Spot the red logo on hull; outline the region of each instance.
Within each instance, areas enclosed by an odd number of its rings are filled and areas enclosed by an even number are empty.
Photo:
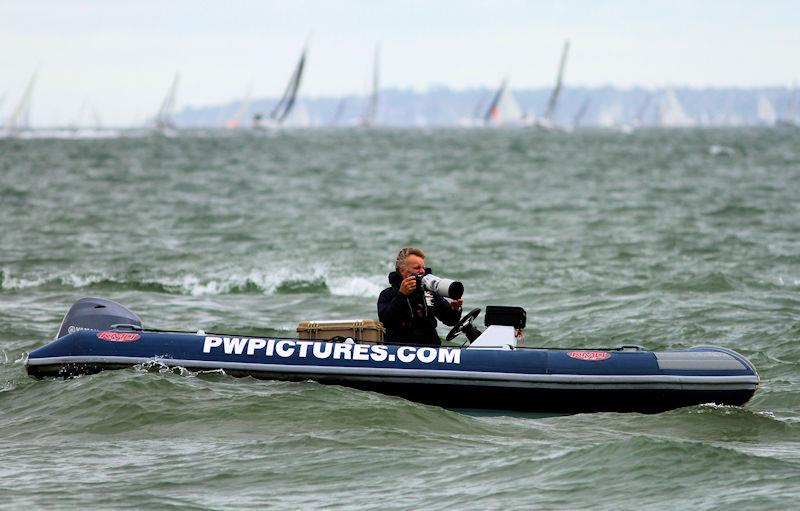
[[[600,351],[573,351],[566,353],[569,357],[581,360],[590,361],[599,361],[609,359],[611,356],[611,354],[606,352]]]
[[[141,335],[137,333],[121,332],[104,331],[97,333],[97,337],[100,339],[113,342],[132,342],[140,339]]]

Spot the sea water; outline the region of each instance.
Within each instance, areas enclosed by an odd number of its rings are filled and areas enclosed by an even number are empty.
[[[762,129],[543,132],[532,130],[375,130],[182,133],[173,137],[124,133],[114,139],[20,138],[0,141],[0,508],[140,509],[788,509],[797,507],[800,494],[800,129]],[[159,368],[156,364],[65,380],[29,378],[23,367],[24,355],[51,340],[69,305],[82,296],[102,296],[127,305],[152,328],[217,331],[264,336],[291,336],[302,319],[376,318],[376,300],[400,247],[421,246],[435,274],[465,282],[465,308],[515,304],[528,310],[525,345],[558,348],[638,344],[655,351],[713,344],[735,349],[753,361],[763,381],[753,400],[744,407],[697,406],[654,415],[608,413],[548,416],[449,410],[373,393],[309,382],[290,383]]]

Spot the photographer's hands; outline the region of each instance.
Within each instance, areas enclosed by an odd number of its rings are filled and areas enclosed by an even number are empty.
[[[399,290],[400,293],[406,296],[410,296],[417,288],[416,277],[412,275],[405,278],[401,283]]]
[[[450,301],[449,304],[451,308],[455,311],[456,311],[460,310],[463,304],[463,297],[458,299]]]

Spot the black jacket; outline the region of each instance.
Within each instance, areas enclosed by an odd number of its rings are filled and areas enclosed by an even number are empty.
[[[408,297],[399,292],[399,287],[402,281],[401,275],[396,272],[391,272],[388,277],[391,286],[382,291],[377,302],[378,315],[386,330],[386,341],[430,345],[440,345],[441,341],[436,330],[437,324],[437,317],[446,325],[453,326],[461,319],[461,310],[453,310],[445,299],[439,295],[418,289]],[[426,293],[432,301],[432,307],[425,298]]]

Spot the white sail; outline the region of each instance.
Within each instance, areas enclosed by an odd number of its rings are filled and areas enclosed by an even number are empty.
[[[175,108],[177,88],[179,83],[179,74],[176,74],[170,87],[155,118],[154,125],[158,129],[174,129],[175,127],[172,118],[173,113]]]
[[[484,121],[488,124],[497,126],[508,125],[519,125],[522,121],[522,112],[508,85],[508,79],[505,79],[502,84],[484,117]]]
[[[586,96],[581,104],[579,108],[573,117],[572,128],[575,129],[579,127],[585,115],[589,109],[591,105],[591,96]]]
[[[305,67],[310,39],[310,35],[304,47],[299,60],[290,78],[289,82],[283,95],[270,114],[269,118],[277,124],[283,123],[289,116],[296,103]]]
[[[797,122],[796,115],[797,117],[798,91],[798,86],[796,81],[795,81],[789,95],[787,102],[787,106],[782,118],[778,120],[778,124],[786,126],[795,126]]]
[[[303,100],[294,101],[294,105],[289,114],[283,119],[282,124],[284,126],[292,128],[306,128],[312,126],[312,119],[306,104]]]
[[[549,99],[548,104],[543,119],[548,124],[552,124],[555,122],[553,118],[557,107],[560,93],[562,89],[565,66],[570,46],[568,39],[564,44],[562,51],[556,83]]]
[[[771,102],[762,93],[757,100],[757,116],[758,124],[766,126],[771,126],[775,124],[777,117],[775,110]]]
[[[22,96],[16,107],[7,121],[5,128],[8,132],[14,132],[23,129],[30,129],[30,116],[33,91],[38,73],[38,69],[31,77]]]
[[[644,125],[645,117],[649,110],[652,98],[652,94],[648,92],[645,92],[645,97],[638,109],[636,115],[633,120],[633,125],[636,127],[640,127]]]
[[[341,98],[337,105],[336,109],[330,123],[333,126],[338,126],[341,124],[344,114],[346,110],[347,102],[346,98]]]
[[[618,128],[623,122],[623,106],[619,99],[618,99],[609,105],[605,105],[601,110],[598,116],[597,124],[601,127],[606,128]]]
[[[241,127],[241,121],[244,115],[249,111],[252,100],[252,95],[253,87],[251,83],[238,108],[230,118],[225,121],[225,126],[230,129],[236,129]]]
[[[659,125],[663,127],[687,127],[695,124],[691,117],[687,115],[676,95],[674,91],[670,89],[663,94],[659,106]]]
[[[361,121],[361,125],[369,127],[374,125],[377,114],[377,111],[379,99],[379,46],[376,45],[374,57],[373,71],[372,92],[364,115]]]

